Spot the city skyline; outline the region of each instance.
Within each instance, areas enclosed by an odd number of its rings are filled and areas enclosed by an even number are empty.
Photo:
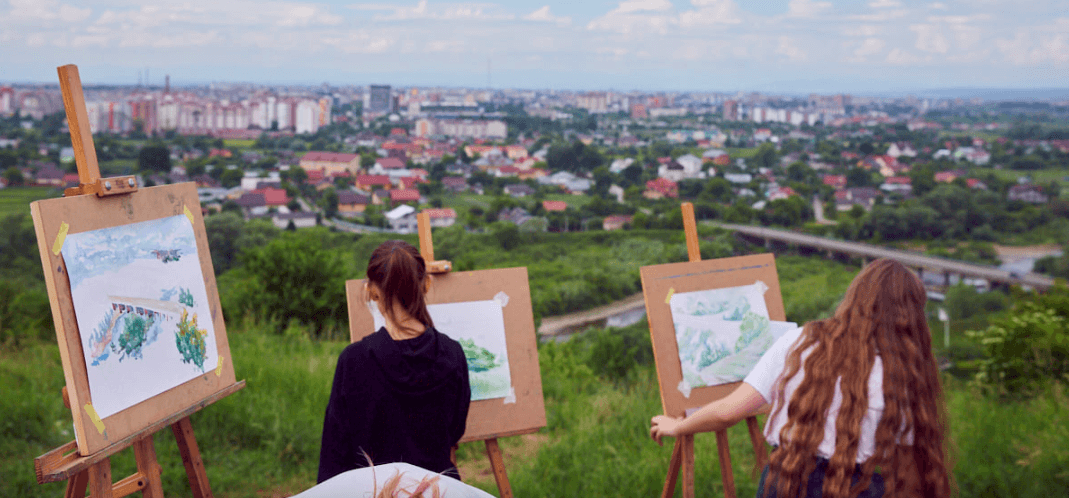
[[[1052,0],[1021,4],[1002,1],[946,2],[782,0],[753,5],[729,0],[641,0],[522,4],[512,1],[473,3],[422,0],[384,3],[224,0],[191,0],[183,3],[146,5],[128,0],[91,0],[74,4],[59,0],[10,0],[0,6],[0,83],[54,83],[56,65],[78,64],[84,84],[162,85],[166,74],[175,86],[223,82],[299,84],[426,86],[638,91],[758,91],[778,93],[911,93],[954,88],[1003,89],[1065,89],[1069,84],[1069,15]]]

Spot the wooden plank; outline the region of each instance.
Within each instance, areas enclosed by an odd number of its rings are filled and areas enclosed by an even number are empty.
[[[109,459],[104,459],[91,466],[87,469],[89,485],[89,493],[92,498],[113,498],[112,494],[113,490],[111,478],[111,465]]]
[[[695,470],[694,435],[687,435],[678,438],[682,440],[681,449],[683,492],[683,498],[695,498]]]
[[[152,435],[151,434],[134,443],[135,460],[137,464],[138,474],[144,478],[139,480],[140,488],[144,490],[143,498],[163,498],[163,491],[161,477],[161,469],[158,463]]]
[[[687,249],[690,262],[701,261],[700,247],[695,218],[693,204],[689,202],[684,202],[681,206],[685,235]]]
[[[671,457],[668,471],[661,496],[663,498],[670,498],[674,495],[682,462],[682,438],[676,438]]]
[[[762,469],[768,462],[768,455],[766,443],[757,421],[756,417],[752,416],[746,418],[747,427],[754,450],[757,469]]]
[[[245,381],[240,381],[204,399],[180,412],[158,421],[140,433],[131,435],[89,456],[82,456],[74,453],[72,458],[63,455],[76,447],[74,442],[70,442],[51,451],[35,459],[35,468],[39,484],[69,479],[89,467],[132,445],[136,441],[146,434],[152,434],[185,418],[205,407],[245,387]]]
[[[79,176],[80,183],[85,184],[93,183],[100,178],[100,172],[87,113],[79,72],[76,65],[65,65],[57,68],[64,104]]]
[[[428,212],[424,211],[417,215],[419,246],[420,253],[426,263],[435,262],[432,236],[432,231]]]
[[[85,498],[88,481],[88,470],[84,470],[77,474],[68,481],[65,493],[63,498]]]
[[[112,486],[113,498],[123,498],[139,491],[144,491],[144,497],[152,496],[147,488],[147,480],[146,476],[139,472],[137,472],[119,481]],[[157,494],[156,496],[161,496],[161,494]]]
[[[187,474],[194,498],[209,498],[213,497],[204,466],[194,434],[190,419],[186,417],[176,422],[172,427]]]
[[[736,493],[730,454],[730,450],[728,436],[726,430],[716,431],[716,437],[720,467],[725,496],[727,498],[736,498]]]
[[[512,498],[513,495],[505,467],[502,454],[496,438],[485,439],[486,450],[499,491],[500,498]]]

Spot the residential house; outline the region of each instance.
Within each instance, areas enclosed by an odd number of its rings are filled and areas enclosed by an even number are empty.
[[[894,193],[896,192],[904,195],[911,193],[912,189],[911,182],[911,178],[907,176],[893,176],[885,179],[885,181],[879,188],[884,191],[890,193]]]
[[[736,184],[749,184],[753,179],[753,175],[746,173],[724,173],[724,179],[731,183]]]
[[[338,213],[344,216],[351,216],[365,211],[367,205],[371,203],[371,198],[367,195],[354,192],[350,190],[343,190],[338,192]]]
[[[266,203],[264,194],[260,193],[250,193],[243,194],[236,200],[236,204],[240,207],[246,219],[267,215],[269,208]]]
[[[401,159],[394,157],[385,157],[381,158],[378,158],[368,172],[374,175],[382,175],[387,174],[391,171],[402,169],[405,169],[405,164]]]
[[[445,190],[455,193],[468,191],[468,186],[467,181],[464,177],[451,176],[441,178],[441,182]]]
[[[285,206],[291,201],[285,189],[270,187],[264,187],[252,191],[252,193],[258,193],[263,195],[266,206],[272,207]]]
[[[1012,186],[1008,192],[1007,199],[1011,201],[1019,201],[1036,204],[1044,204],[1048,202],[1049,198],[1043,191],[1039,185],[1031,184],[1022,184]]]
[[[901,157],[916,157],[917,151],[907,141],[902,143],[892,143],[888,148],[886,155],[896,158]]]
[[[428,214],[431,227],[440,227],[442,228],[449,227],[455,224],[457,217],[456,211],[452,208],[434,208],[430,209],[425,209],[423,212]]]
[[[635,160],[632,158],[620,158],[613,161],[610,166],[609,170],[611,173],[618,174],[625,170],[633,164]]]
[[[715,165],[717,160],[722,157],[727,157],[727,161],[730,161],[730,156],[726,151],[719,149],[709,149],[704,151],[702,155],[702,160],[705,162],[713,162]],[[725,166],[728,164],[724,164]]]
[[[649,199],[672,198],[678,198],[678,183],[663,177],[660,177],[646,182],[646,189],[643,195]]]
[[[965,170],[952,170],[950,171],[943,171],[935,173],[934,177],[934,181],[938,182],[949,183],[953,182],[956,179],[965,175]]]
[[[566,210],[568,206],[565,201],[560,201],[546,200],[542,202],[543,209],[547,212],[562,212]]]
[[[768,191],[766,196],[768,201],[780,200],[789,198],[789,197],[798,195],[792,188],[783,186],[775,186]]]
[[[36,184],[44,186],[65,187],[65,174],[66,173],[50,162],[39,167],[34,177]]]
[[[390,191],[389,195],[391,203],[420,202],[421,199],[421,195],[419,191],[414,189],[395,189]]]
[[[354,184],[356,188],[367,191],[372,191],[378,188],[387,188],[392,187],[392,182],[389,176],[385,175],[357,175]]]
[[[317,222],[316,214],[311,212],[301,212],[281,213],[275,213],[272,217],[272,221],[275,226],[283,229],[287,228],[291,222],[295,228],[306,228],[316,226]]]
[[[972,189],[983,190],[988,190],[987,185],[980,180],[975,178],[970,178],[966,180],[967,186]]]
[[[490,170],[496,178],[514,177],[518,177],[521,172],[520,168],[513,166],[501,166],[495,168],[491,166]]]
[[[390,201],[390,191],[386,189],[375,189],[372,194],[372,205],[382,205]]]
[[[404,177],[400,178],[400,185],[402,189],[416,189],[418,184],[427,183],[423,178],[416,176],[412,176],[408,177]]]
[[[627,215],[611,215],[604,218],[602,226],[604,231],[609,231],[622,229],[626,225],[631,223],[633,219],[633,216]]]
[[[533,217],[524,209],[520,207],[502,209],[498,214],[498,221],[507,221],[517,225],[521,225]]]
[[[303,155],[299,162],[299,166],[307,172],[316,171],[320,171],[325,176],[333,175],[340,172],[345,171],[355,174],[360,170],[360,156],[356,154],[336,153],[332,152],[312,151]]]
[[[512,184],[504,187],[504,191],[505,193],[514,197],[524,197],[530,195],[532,195],[536,192],[535,189],[525,184]]]
[[[835,189],[838,190],[846,187],[847,183],[847,179],[845,175],[822,175],[822,183]]]
[[[623,203],[625,199],[625,190],[621,186],[613,184],[608,188],[608,194],[616,198],[617,202]]]
[[[867,210],[871,209],[875,203],[876,198],[880,195],[877,189],[870,187],[858,187],[839,190],[835,194],[837,210],[844,211],[851,209],[855,205],[859,205]]]
[[[406,204],[397,207],[385,213],[385,217],[393,230],[398,233],[415,233],[418,228],[418,223],[415,208]]]

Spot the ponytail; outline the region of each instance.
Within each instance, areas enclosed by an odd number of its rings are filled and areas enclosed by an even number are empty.
[[[400,240],[390,240],[383,243],[373,251],[368,263],[367,274],[368,283],[375,285],[380,293],[380,303],[384,311],[394,323],[398,322],[393,314],[395,306],[399,305],[409,315],[427,327],[433,327],[433,322],[426,306],[424,291],[427,280],[426,264],[419,252],[412,245]]]

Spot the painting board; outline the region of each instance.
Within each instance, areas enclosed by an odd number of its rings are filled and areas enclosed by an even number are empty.
[[[462,442],[474,441],[535,432],[546,425],[544,402],[538,361],[537,340],[533,319],[527,270],[521,267],[514,268],[458,272],[434,275],[427,297],[428,308],[451,309],[452,316],[460,328],[467,328],[474,318],[493,322],[495,305],[500,310],[503,324],[510,390],[506,397],[497,397],[500,391],[491,394],[493,398],[472,401]],[[351,340],[356,342],[377,330],[374,315],[368,305],[364,293],[365,280],[347,280],[346,288]],[[482,346],[497,351],[492,341],[476,340]],[[478,315],[461,316],[465,310],[478,311]],[[440,329],[451,327],[452,323],[439,323],[435,325]],[[457,305],[452,307],[439,307],[447,304]]]
[[[211,397],[236,383],[196,187],[193,183],[145,188],[125,195],[102,197],[83,195],[33,202],[31,207],[75,427],[75,437],[80,455],[90,455],[171,416],[202,404]],[[204,362],[185,380],[154,395],[141,394],[128,399],[141,400],[129,406],[119,403],[113,414],[108,408],[101,414],[96,412],[93,392],[101,393],[102,387],[91,388],[88,370],[93,360],[87,361],[83,338],[88,339],[93,331],[82,332],[66,257],[76,258],[78,253],[66,240],[90,239],[92,231],[123,230],[127,227],[177,216],[191,230],[197,259],[189,258],[184,262],[186,273],[198,268],[200,275],[184,283],[195,296],[196,308],[206,343],[213,344],[215,362]],[[169,299],[155,299],[152,303],[137,300],[136,282],[125,274],[113,274],[110,278],[119,280],[119,288],[128,290],[116,295],[123,304],[146,311],[148,305],[165,306]],[[182,305],[172,306],[164,312],[181,314]],[[108,282],[107,272],[90,273]],[[207,337],[209,329],[202,324],[211,322],[211,338]],[[174,272],[165,272],[164,279],[174,277]],[[159,339],[158,346],[175,339]],[[97,317],[87,316],[89,323]]]
[[[705,386],[694,387],[681,384],[684,379],[671,305],[677,294],[684,295],[704,291],[752,286],[759,281],[765,285],[763,305],[770,320],[783,322],[785,315],[773,254],[754,255],[691,262],[675,263],[642,267],[640,270],[664,413],[671,416],[683,416],[687,409],[699,407],[727,395],[738,385],[738,381]]]

